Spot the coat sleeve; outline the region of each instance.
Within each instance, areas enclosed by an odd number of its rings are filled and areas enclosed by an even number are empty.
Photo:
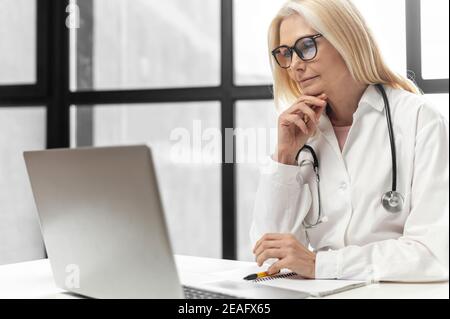
[[[260,179],[255,199],[252,224],[250,230],[250,239],[253,247],[258,240],[266,233],[292,233],[306,246],[306,238],[302,222],[310,209],[312,196],[308,184],[304,184],[304,182],[299,166],[285,165],[268,158],[266,164],[261,167],[261,172]]]
[[[318,252],[316,260],[316,278],[321,279],[350,279],[363,280],[423,282],[448,280],[449,254],[449,139],[448,122],[442,117],[430,122],[419,130],[416,136],[414,167],[411,189],[411,206],[410,213],[404,227],[404,232],[400,238],[372,243],[365,246],[349,246],[338,250]]]

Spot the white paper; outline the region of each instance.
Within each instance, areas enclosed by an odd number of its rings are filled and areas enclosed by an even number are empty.
[[[367,284],[365,281],[341,280],[316,280],[304,279],[298,275],[293,277],[281,278],[275,278],[258,281],[258,285],[263,285],[281,288],[308,293],[314,296],[323,296],[363,286]],[[254,273],[266,271],[268,267],[266,266],[261,267],[253,266],[227,271],[211,273],[213,276],[224,280],[237,281],[245,281],[243,278],[248,275]],[[282,269],[281,274],[289,273],[287,269]]]
[[[306,292],[314,296],[324,296],[330,294],[340,292],[349,289],[360,287],[366,285],[366,281],[335,280],[313,280],[301,279],[293,277],[289,278],[282,278],[266,281],[261,282],[260,284],[274,287],[278,287],[297,291]]]

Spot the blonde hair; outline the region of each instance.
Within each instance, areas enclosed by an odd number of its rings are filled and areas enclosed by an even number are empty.
[[[274,98],[276,107],[278,111],[283,108],[291,105],[302,94],[302,90],[289,76],[288,72],[278,66],[271,53],[274,48],[280,45],[280,24],[287,17],[294,14],[299,14],[308,22],[310,26],[323,35],[340,54],[347,66],[351,75],[357,82],[365,84],[384,84],[391,87],[405,90],[417,94],[422,94],[419,88],[410,80],[392,71],[384,61],[379,48],[372,34],[360,12],[350,0],[290,0],[284,4],[270,25],[268,39],[270,61],[274,84]]]

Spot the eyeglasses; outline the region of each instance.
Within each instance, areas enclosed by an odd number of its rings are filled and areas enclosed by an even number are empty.
[[[323,36],[321,34],[317,34],[315,35],[302,37],[297,40],[296,41],[293,47],[291,47],[284,45],[278,47],[273,50],[272,54],[280,67],[286,69],[291,66],[293,53],[294,51],[298,56],[298,57],[304,61],[309,61],[315,58],[318,52],[317,47],[316,39]]]

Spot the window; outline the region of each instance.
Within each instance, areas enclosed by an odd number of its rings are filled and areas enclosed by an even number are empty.
[[[152,149],[162,200],[175,253],[180,254],[221,258],[221,224],[220,163],[221,157],[220,130],[220,104],[213,102],[202,103],[179,103],[95,106],[91,107],[72,107],[73,133],[80,137],[75,131],[77,127],[76,113],[83,109],[92,111],[92,134],[94,146],[126,145],[133,144],[148,144]]]
[[[380,0],[376,1],[358,0],[352,0],[366,20],[373,33],[383,55],[389,67],[396,72],[402,75],[406,76],[407,63],[406,62],[406,35],[405,0]]]
[[[76,41],[72,41],[72,54],[78,54],[75,63],[82,67],[86,67],[86,63],[91,65],[92,81],[84,86],[72,81],[71,85],[72,89],[86,90],[93,89],[98,90],[206,86],[218,86],[220,81],[220,11],[218,0],[192,0],[188,1],[180,0],[161,1],[153,0],[95,0],[91,1],[79,0],[80,14],[80,28],[73,31],[72,36],[76,36]],[[76,65],[72,72],[76,72]]]
[[[422,32],[421,36],[422,48],[422,75],[424,79],[444,79],[449,77],[449,2],[445,0],[428,0],[424,1],[421,1],[421,24]]]
[[[36,80],[36,57],[35,53],[36,45],[36,0],[0,0],[0,66],[1,70],[0,75],[0,85],[11,84],[23,84],[34,83]]]
[[[269,65],[269,50],[267,46],[267,34],[271,21],[276,13],[285,1],[281,0],[233,0],[234,8],[233,14],[234,30],[235,83],[239,85],[248,85],[267,84],[272,82],[270,66]]]
[[[234,0],[234,39],[236,68],[235,75],[235,82],[239,85],[248,85],[267,84],[272,82],[269,60],[269,51],[267,45],[267,34],[269,26],[276,13],[286,1],[283,0]],[[395,71],[406,76],[406,65],[405,6],[405,0],[381,0],[377,1],[353,0],[371,27],[389,66]],[[379,19],[381,14],[384,19]]]
[[[250,246],[249,231],[253,215],[254,201],[259,180],[260,170],[260,166],[275,149],[277,138],[277,115],[274,105],[272,101],[246,101],[237,103],[235,108],[237,121],[235,134],[236,138],[236,171],[237,175],[236,186],[237,199],[238,251],[238,260],[255,260],[251,253],[253,247]]]

